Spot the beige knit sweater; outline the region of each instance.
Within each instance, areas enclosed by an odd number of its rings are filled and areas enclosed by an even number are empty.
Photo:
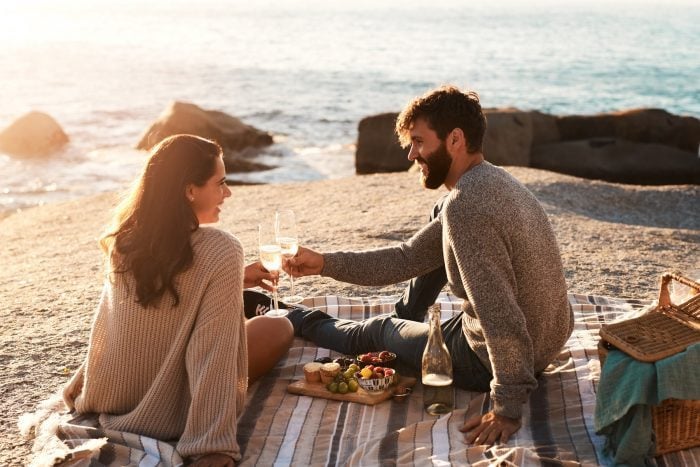
[[[247,387],[247,349],[242,299],[244,254],[240,242],[230,234],[211,228],[202,227],[192,235],[194,259],[191,267],[177,277],[176,286],[180,296],[180,304],[175,308],[167,297],[159,308],[146,309],[135,302],[133,277],[117,274],[114,282],[106,281],[94,321],[86,360],[81,370],[74,377],[72,383],[82,384],[82,391],[73,403],[78,413],[100,413],[99,421],[104,428],[141,434],[162,440],[178,440],[177,450],[184,457],[216,452],[225,453],[239,460],[240,452],[236,439],[237,418],[244,404]]]

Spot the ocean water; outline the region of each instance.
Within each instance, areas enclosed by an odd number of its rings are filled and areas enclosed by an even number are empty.
[[[484,107],[508,106],[560,114],[592,113],[638,107],[655,107],[700,118],[700,1],[617,2],[561,0],[524,2],[500,1],[355,0],[346,3],[321,0],[190,1],[178,0],[0,0],[0,130],[29,110],[41,110],[55,117],[72,139],[64,150],[47,158],[26,160],[0,153],[0,212],[123,188],[138,174],[147,155],[133,149],[141,134],[172,100],[190,101],[204,108],[222,110],[274,135],[275,144],[260,155],[262,161],[279,167],[270,171],[231,177],[244,181],[274,183],[350,176],[354,171],[354,153],[359,119],[376,113],[400,110],[409,99],[445,82],[479,91]]]

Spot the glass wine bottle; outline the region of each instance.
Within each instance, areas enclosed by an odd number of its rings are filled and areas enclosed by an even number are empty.
[[[434,415],[439,415],[451,412],[454,406],[453,375],[451,358],[443,338],[440,325],[440,305],[436,304],[428,309],[430,326],[428,340],[422,358],[422,378],[424,407],[427,413]]]

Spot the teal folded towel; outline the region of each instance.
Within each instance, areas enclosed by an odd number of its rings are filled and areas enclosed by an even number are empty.
[[[595,414],[595,426],[597,433],[606,436],[605,453],[609,455],[615,465],[628,465],[632,466],[655,465],[653,455],[655,444],[651,420],[651,407],[670,398],[688,400],[700,400],[700,342],[680,353],[653,363],[641,362],[618,350],[611,350],[608,354],[602,369],[598,389]]]

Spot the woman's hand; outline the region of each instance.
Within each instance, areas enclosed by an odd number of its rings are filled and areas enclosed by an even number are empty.
[[[258,286],[268,291],[273,292],[279,277],[279,271],[275,271],[271,272],[264,268],[260,261],[257,261],[248,265],[244,269],[244,288],[252,288]]]
[[[234,459],[227,455],[218,453],[211,453],[213,454],[208,454],[201,457],[189,465],[193,467],[234,467],[235,464]]]
[[[296,277],[311,275],[317,275],[322,272],[325,262],[322,254],[310,249],[302,247],[299,247],[297,254],[293,257],[283,262],[284,271]]]

